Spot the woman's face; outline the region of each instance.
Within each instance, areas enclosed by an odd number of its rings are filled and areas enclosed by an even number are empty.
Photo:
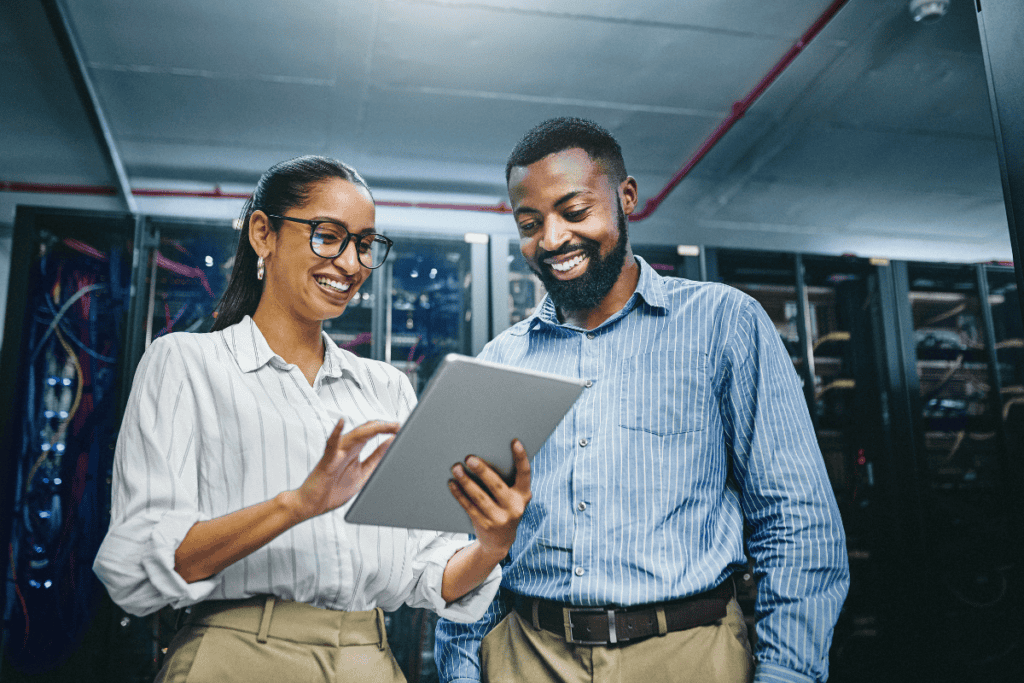
[[[274,308],[283,310],[302,321],[322,321],[340,316],[372,271],[358,262],[356,240],[351,240],[342,253],[334,259],[320,258],[310,249],[310,225],[278,219],[279,231],[267,234],[266,245],[264,289],[259,306],[269,304]],[[343,179],[335,178],[315,184],[306,205],[291,209],[282,215],[309,220],[330,220],[343,226],[352,236],[375,231],[375,206],[366,190]]]

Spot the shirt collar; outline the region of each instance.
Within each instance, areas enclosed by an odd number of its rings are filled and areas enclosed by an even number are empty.
[[[250,316],[246,315],[239,323],[228,327],[223,330],[225,340],[240,368],[244,372],[252,372],[267,364],[272,358],[277,357],[270,348],[261,332]]]
[[[279,355],[273,352],[262,333],[251,317],[247,315],[239,323],[224,329],[225,338],[231,351],[243,372],[252,372],[273,361],[281,367],[286,367],[286,362]],[[324,375],[334,378],[342,377],[347,374],[358,381],[354,364],[345,351],[339,348],[326,332],[322,332],[325,348],[324,361],[322,370]]]
[[[627,314],[642,300],[650,308],[664,311],[668,310],[664,279],[642,258],[638,256],[633,256],[641,269],[636,289],[621,311],[614,315],[601,325],[607,324]],[[561,327],[565,326],[558,319],[557,312],[550,296],[546,295],[531,317],[522,322],[526,324],[523,332],[531,331],[542,325]]]

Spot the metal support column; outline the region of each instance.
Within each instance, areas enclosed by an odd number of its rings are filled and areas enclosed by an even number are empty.
[[[894,261],[878,268],[878,328],[881,332],[881,365],[884,373],[883,414],[887,451],[879,464],[879,483],[890,522],[885,532],[886,540],[883,559],[878,565],[885,568],[883,582],[890,592],[884,599],[888,607],[887,624],[897,652],[911,654],[893,664],[904,672],[929,679],[938,667],[935,663],[934,625],[939,623],[933,599],[936,590],[928,532],[927,514],[924,491],[927,484],[922,451],[920,388],[916,364],[917,359],[909,294],[908,268],[905,262]]]
[[[817,429],[816,393],[815,372],[810,306],[807,292],[805,268],[801,254],[794,254],[795,288],[798,312],[797,329],[801,353],[803,360],[800,370],[805,398],[813,425]]]
[[[489,288],[490,274],[489,239],[486,243],[474,242],[470,243],[471,251],[471,263],[472,285],[470,297],[470,347],[472,356],[479,354],[483,347],[490,338],[491,325],[490,320],[490,303],[491,297]]]
[[[989,89],[992,114],[1018,290],[1024,293],[1024,184],[1024,72],[1021,68],[1021,47],[1024,43],[1024,4],[1017,0],[975,0],[979,30]],[[1024,296],[1019,301],[1024,316]]]
[[[492,235],[489,245],[490,261],[491,322],[490,335],[492,339],[509,326],[510,319],[509,302],[509,240],[501,235]]]

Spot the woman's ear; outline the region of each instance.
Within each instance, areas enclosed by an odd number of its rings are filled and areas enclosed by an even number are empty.
[[[271,225],[270,220],[266,213],[260,210],[255,210],[250,217],[248,229],[249,241],[254,250],[259,257],[267,258],[270,254],[274,245],[276,234]]]

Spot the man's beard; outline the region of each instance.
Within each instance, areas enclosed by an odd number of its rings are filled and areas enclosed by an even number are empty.
[[[610,292],[623,270],[628,241],[626,216],[619,200],[618,207],[618,220],[619,238],[615,246],[607,256],[601,258],[600,245],[597,241],[581,237],[579,243],[566,245],[557,251],[551,252],[538,250],[535,261],[542,267],[538,270],[531,265],[531,269],[542,282],[556,307],[563,310],[576,311],[590,310],[598,306]],[[578,277],[571,280],[560,280],[555,277],[549,266],[543,265],[546,258],[581,250],[586,256],[588,263],[586,271]]]

